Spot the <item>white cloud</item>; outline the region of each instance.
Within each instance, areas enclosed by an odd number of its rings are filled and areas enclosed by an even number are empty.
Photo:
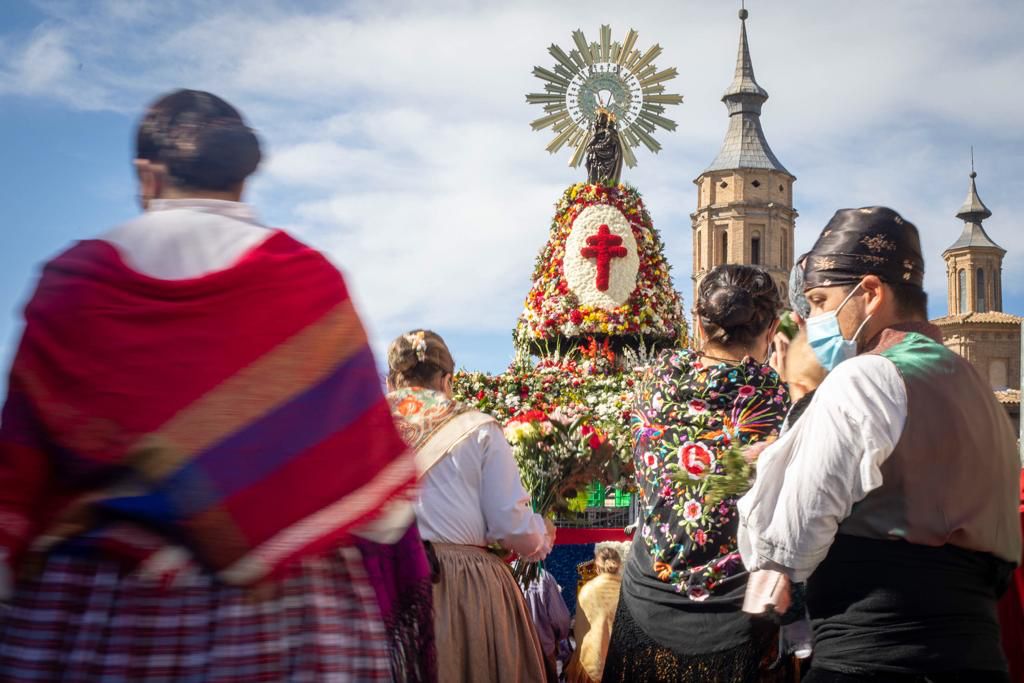
[[[544,52],[551,42],[566,45],[577,26],[593,38],[600,23],[610,23],[617,34],[635,25],[645,46],[659,41],[665,49],[657,64],[678,67],[681,76],[670,84],[687,98],[671,115],[681,124],[676,133],[659,135],[666,148],[656,157],[640,150],[640,166],[626,176],[641,189],[665,240],[678,285],[690,306],[690,213],[696,206],[692,180],[714,156],[727,126],[726,111],[718,99],[732,77],[738,31],[735,12],[718,3],[569,3],[357,2],[299,12],[292,3],[130,3],[109,1],[83,9],[79,3],[44,5],[53,18],[29,37],[4,37],[10,66],[0,74],[0,92],[56,97],[81,108],[105,107],[137,114],[144,102],[162,90],[180,86],[208,88],[236,102],[260,129],[268,148],[268,162],[253,188],[265,212],[327,250],[345,268],[380,339],[417,324],[486,335],[510,329],[529,285],[534,257],[545,241],[552,208],[563,187],[581,176],[542,151],[550,134],[534,134],[526,124],[541,113],[523,102],[523,94],[539,87],[529,70],[554,61]],[[989,233],[1008,250],[1004,290],[1024,296],[1024,232],[1015,228],[1024,212],[1024,181],[1018,161],[1024,154],[1019,118],[1024,92],[1015,85],[1024,66],[1024,47],[1016,37],[1024,22],[1024,5],[996,2],[861,2],[855,7],[803,0],[754,7],[748,28],[757,79],[772,94],[762,115],[768,139],[782,162],[797,176],[798,247],[807,247],[837,207],[889,203],[920,226],[934,300],[945,301],[940,252],[960,234],[954,214],[966,189],[967,145],[978,146],[980,192],[994,213]]]

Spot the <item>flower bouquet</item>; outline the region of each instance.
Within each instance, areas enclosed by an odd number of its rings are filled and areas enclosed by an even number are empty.
[[[616,455],[601,431],[588,423],[586,414],[576,416],[557,410],[549,413],[534,408],[511,417],[505,427],[505,435],[511,445],[524,486],[530,495],[534,511],[549,519],[555,512],[568,509],[576,495],[576,489],[598,476],[607,468]],[[519,558],[513,564],[514,577],[524,586],[528,586],[539,574],[539,563],[525,561]]]
[[[634,490],[632,440],[629,424],[633,389],[638,373],[636,369],[612,367],[606,357],[611,351],[594,342],[589,347],[580,349],[564,358],[547,358],[531,363],[511,366],[505,373],[491,375],[483,373],[460,372],[455,375],[454,384],[456,398],[495,417],[501,423],[511,427],[528,415],[552,415],[556,418],[570,421],[580,417],[578,457],[591,461],[593,448],[583,448],[593,439],[600,442],[602,455],[608,450],[607,467],[599,471],[595,468],[595,480],[627,490]],[[582,481],[577,483],[580,490],[592,482]],[[587,433],[586,445],[582,439],[585,430],[594,430]],[[539,421],[535,427],[541,429]]]

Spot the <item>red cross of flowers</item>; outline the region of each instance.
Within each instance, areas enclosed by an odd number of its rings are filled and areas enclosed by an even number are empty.
[[[601,291],[606,291],[609,286],[610,263],[612,258],[618,258],[627,256],[628,252],[627,248],[621,246],[623,241],[621,237],[610,233],[609,225],[603,224],[599,227],[597,234],[586,237],[587,246],[581,249],[581,255],[586,258],[596,258],[597,271],[596,286]]]

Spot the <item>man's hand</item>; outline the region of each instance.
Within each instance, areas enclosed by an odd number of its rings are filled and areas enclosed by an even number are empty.
[[[779,375],[785,381],[786,379],[786,359],[790,345],[790,340],[784,333],[777,333],[773,339],[773,349],[769,359],[769,364]]]

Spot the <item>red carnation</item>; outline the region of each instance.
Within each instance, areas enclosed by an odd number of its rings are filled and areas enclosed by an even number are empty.
[[[584,318],[583,314],[578,310],[573,310],[570,314],[570,318],[573,324],[578,325],[582,323]]]

